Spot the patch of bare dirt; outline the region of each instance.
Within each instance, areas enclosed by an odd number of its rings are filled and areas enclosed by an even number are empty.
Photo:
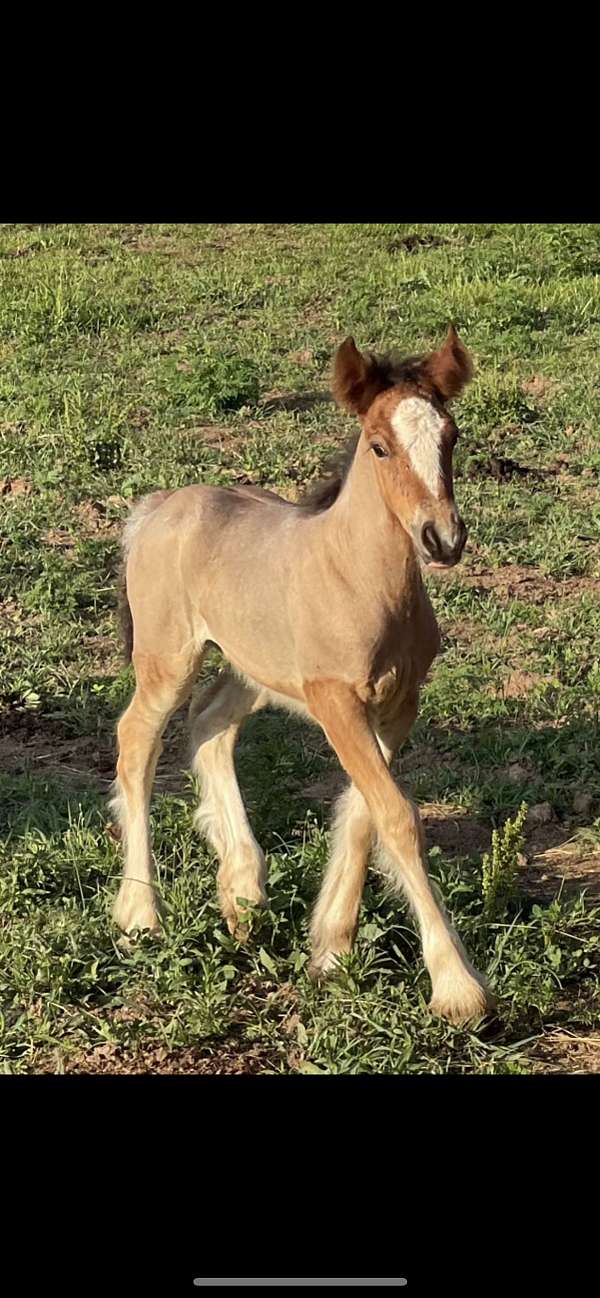
[[[529,1055],[536,1072],[547,1073],[600,1074],[600,1037],[593,1029],[583,1030],[577,1033],[559,1029],[543,1035],[535,1044]]]
[[[491,828],[466,811],[463,807],[431,802],[418,804],[425,831],[427,847],[439,846],[443,852],[464,856],[477,856],[489,849],[491,840]]]
[[[561,822],[551,808],[549,817],[529,822],[526,828],[525,853],[520,878],[521,885],[526,892],[541,900],[550,900],[562,886],[567,895],[585,889],[591,902],[600,901],[600,850],[573,837],[574,822]],[[490,850],[492,830],[490,825],[470,813],[462,806],[445,803],[421,802],[419,806],[428,848],[439,846],[444,853],[457,856],[478,857]],[[296,796],[324,804],[329,808],[346,786],[347,780],[342,771],[334,770],[325,772],[321,778],[302,787]],[[513,777],[527,779],[532,772],[522,767]],[[420,749],[416,756],[420,764],[424,758]],[[406,771],[408,765],[404,761],[401,768]]]
[[[6,618],[18,620],[21,620],[23,611],[17,601],[10,599],[0,600],[0,614],[4,619]]]
[[[64,550],[72,550],[75,545],[75,539],[63,528],[52,528],[44,531],[41,535],[42,541],[48,546]]]
[[[112,636],[107,635],[85,636],[81,643],[86,655],[87,669],[92,676],[103,678],[110,677],[118,673],[122,665],[122,651],[116,635]]]
[[[138,254],[153,253],[175,257],[184,264],[197,265],[202,259],[203,254],[207,251],[224,252],[234,241],[243,241],[247,234],[246,228],[237,229],[225,226],[220,227],[218,237],[204,240],[201,246],[197,246],[184,236],[171,232],[152,234],[145,232],[141,226],[132,226],[119,234],[119,242],[130,251]]]
[[[65,527],[54,527],[46,529],[41,535],[41,539],[45,545],[68,552],[74,550],[78,536],[89,537],[93,536],[107,538],[117,535],[121,525],[121,519],[113,516],[110,509],[121,509],[127,503],[124,497],[112,496],[104,500],[85,499],[73,507],[77,522],[74,529],[70,530]]]
[[[600,592],[600,578],[589,576],[572,576],[557,578],[543,573],[538,568],[515,565],[508,566],[492,571],[486,568],[465,570],[454,569],[436,574],[441,580],[484,592],[492,592],[499,597],[537,604],[564,598],[571,598],[591,592]]]
[[[521,465],[516,461],[508,457],[504,457],[497,454],[493,454],[489,457],[488,468],[489,474],[498,481],[510,481],[516,478],[532,478],[539,481],[545,476],[547,471],[530,466]]]
[[[536,374],[522,383],[522,390],[526,396],[529,396],[541,403],[550,398],[554,395],[560,386],[555,379]]]
[[[64,1054],[58,1050],[36,1063],[36,1073],[82,1075],[86,1074],[169,1075],[255,1075],[272,1070],[273,1063],[267,1052],[256,1046],[241,1048],[238,1043],[225,1043],[211,1051],[194,1048],[184,1048],[173,1050],[159,1046],[140,1047],[138,1051],[127,1051],[112,1043],[105,1043],[85,1053]]]
[[[328,391],[315,391],[304,393],[286,393],[274,388],[271,392],[265,394],[260,403],[263,413],[270,413],[277,410],[282,411],[295,411],[299,412],[311,409],[317,404],[333,404],[333,398]]]
[[[4,497],[9,496],[14,497],[22,495],[29,495],[32,491],[32,484],[29,478],[25,476],[12,477],[5,477],[0,480],[0,496]]]
[[[312,364],[314,357],[314,353],[309,349],[305,349],[298,351],[293,351],[288,354],[288,358],[291,362],[304,367]]]
[[[531,478],[539,481],[554,470],[542,470],[528,466],[521,465],[515,460],[495,454],[490,454],[487,450],[472,453],[463,467],[460,476],[468,479],[475,480],[479,478],[491,477],[500,482],[511,481],[517,478]]]
[[[0,771],[15,774],[28,774],[59,779],[71,785],[94,785],[104,794],[115,777],[116,741],[114,736],[66,736],[61,724],[37,716],[34,712],[23,712],[13,717],[10,734],[4,717],[4,733],[0,738]],[[158,791],[181,796],[189,790],[188,731],[186,714],[174,718],[166,736],[155,779],[155,787]],[[113,658],[104,658],[104,670],[99,661],[95,668],[95,676],[112,675],[115,669],[113,643],[109,637],[96,637],[98,654],[102,655],[105,642],[108,652],[113,651]]]
[[[86,499],[80,502],[75,509],[83,535],[101,535],[108,536],[116,533],[120,527],[120,520],[111,517],[110,508],[121,508],[128,503],[124,497],[116,496],[111,496],[104,501],[96,499]]]
[[[542,900],[550,900],[562,886],[566,895],[572,895],[585,889],[588,900],[592,903],[600,902],[600,849],[564,835],[570,831],[555,820],[533,828],[526,838],[525,849],[527,862],[520,873],[520,881],[528,893]]]
[[[536,688],[553,683],[554,678],[534,672],[519,670],[515,670],[496,687],[493,687],[496,695],[508,699],[514,699],[526,696]]]
[[[510,650],[516,649],[522,654],[525,635],[537,638],[536,631],[524,623],[516,623],[509,632],[500,636],[486,628],[484,624],[475,618],[465,616],[451,621],[443,618],[439,619],[443,642],[455,642],[469,646],[476,644],[480,648],[501,651],[504,655]],[[542,638],[552,634],[551,629],[544,627]]]
[[[239,432],[235,429],[214,424],[201,424],[182,430],[181,435],[189,439],[198,439],[210,444],[218,444],[221,449],[227,449],[239,439]]]
[[[181,243],[173,237],[173,233],[166,233],[153,235],[143,231],[143,226],[131,224],[128,228],[119,233],[119,242],[129,250],[139,252],[150,252],[157,251],[171,253],[181,251]]]
[[[0,771],[15,774],[33,774],[59,777],[69,783],[98,783],[106,786],[114,779],[115,753],[113,745],[99,744],[98,740],[90,737],[57,738],[51,727],[44,726],[38,734],[28,738],[15,733],[0,738]]]
[[[550,901],[562,887],[565,896],[571,896],[585,889],[588,900],[593,904],[600,902],[600,851],[592,845],[587,845],[572,837],[573,829],[553,818],[547,822],[530,827],[526,832],[524,859],[519,875],[519,884],[525,893],[541,901]],[[468,813],[460,806],[450,808],[447,804],[423,803],[420,807],[428,847],[439,846],[444,853],[477,857],[490,850],[492,831],[490,826]]]
[[[491,829],[460,806],[431,802],[420,802],[419,809],[424,827],[428,847],[439,846],[443,851],[467,856],[478,855],[489,848],[491,837]],[[327,804],[333,803],[349,782],[342,771],[333,770],[326,773],[321,779],[303,787],[297,796]]]

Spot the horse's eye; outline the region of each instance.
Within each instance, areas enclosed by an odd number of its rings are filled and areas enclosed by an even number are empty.
[[[385,458],[388,456],[388,452],[386,450],[381,444],[377,443],[372,443],[371,448],[375,454],[379,458]]]

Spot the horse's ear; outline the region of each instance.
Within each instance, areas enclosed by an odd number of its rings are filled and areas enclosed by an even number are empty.
[[[458,335],[453,324],[450,324],[446,339],[441,349],[431,354],[424,360],[422,368],[444,401],[458,397],[473,376],[473,365],[471,357]]]
[[[336,353],[332,386],[333,395],[340,405],[358,414],[365,414],[375,397],[389,385],[387,376],[374,357],[366,355],[359,351],[352,337],[348,337],[341,345]]]

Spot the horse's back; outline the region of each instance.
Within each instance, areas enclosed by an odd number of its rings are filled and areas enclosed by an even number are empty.
[[[207,544],[211,547],[218,542],[221,533],[230,532],[231,528],[248,542],[252,530],[259,538],[271,524],[276,528],[285,516],[294,512],[294,506],[275,493],[254,485],[230,486],[195,484],[172,490],[161,490],[144,497],[134,505],[124,529],[123,544],[126,556],[130,556],[135,549],[140,554],[142,546],[147,554],[171,547],[177,541],[193,541],[196,546]]]

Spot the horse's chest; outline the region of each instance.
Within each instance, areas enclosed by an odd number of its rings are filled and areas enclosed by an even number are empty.
[[[397,693],[408,694],[413,692],[424,680],[440,648],[440,634],[436,619],[428,599],[424,599],[413,612],[411,617],[397,622],[391,620],[373,658],[371,675],[372,697],[375,702],[384,701]]]

